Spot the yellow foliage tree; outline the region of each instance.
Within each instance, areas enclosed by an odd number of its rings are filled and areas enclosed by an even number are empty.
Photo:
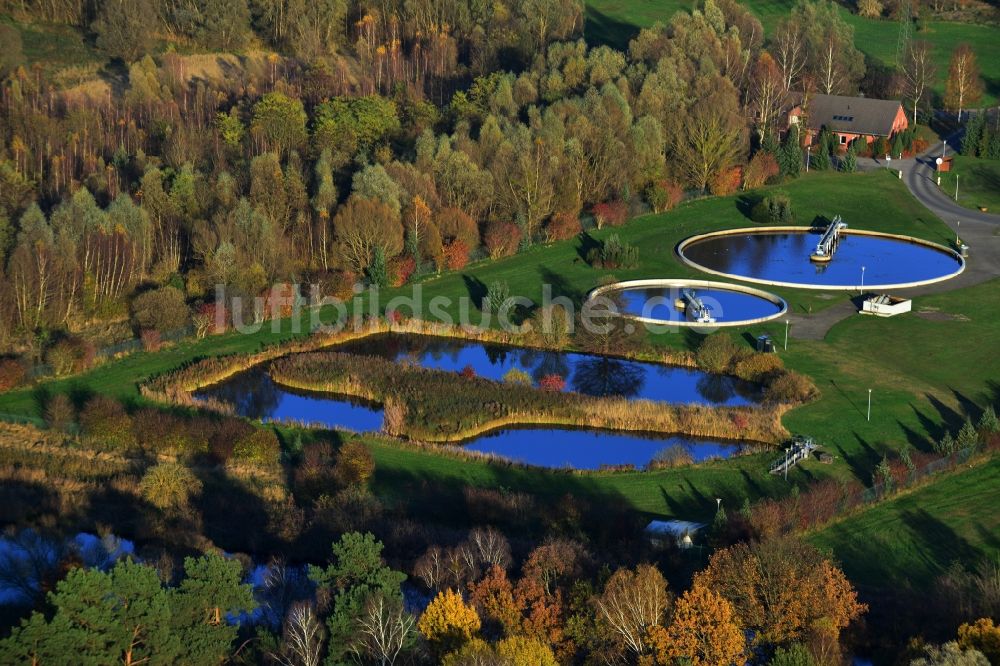
[[[659,663],[672,663],[671,659],[682,658],[689,660],[692,666],[727,666],[738,661],[745,651],[746,643],[744,635],[736,622],[731,604],[720,595],[701,585],[696,585],[683,594],[676,603],[672,623],[666,631],[654,633],[652,638]]]
[[[469,641],[479,630],[481,625],[480,618],[475,609],[464,602],[461,595],[453,590],[449,589],[439,593],[430,603],[418,621],[418,629],[425,637],[441,654],[453,651]]]
[[[501,640],[496,647],[496,652],[502,663],[512,666],[557,666],[558,662],[550,646],[536,638],[521,636],[514,636]]]
[[[964,649],[976,649],[985,655],[989,660],[991,664],[1000,664],[1000,626],[995,625],[991,618],[982,618],[971,624],[962,624],[958,630],[958,644]]]

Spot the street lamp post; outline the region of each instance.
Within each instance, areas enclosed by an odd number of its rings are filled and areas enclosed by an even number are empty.
[[[811,157],[811,145],[807,147],[807,157],[806,170],[807,174],[809,172]]]
[[[956,246],[959,246],[961,244],[960,237],[960,225],[961,221],[960,220],[956,220]]]
[[[871,422],[870,421],[871,415],[871,402],[872,390],[870,387],[868,390],[868,400],[867,421]]]
[[[943,143],[942,158],[943,160],[946,156],[947,144],[947,140],[944,140]]]
[[[790,447],[786,447],[785,452],[786,453],[784,469],[784,478],[787,482],[788,469],[789,465],[789,457]]]
[[[790,322],[787,318],[785,321],[785,331],[784,350],[788,351],[787,350],[788,346],[788,342],[789,328]]]
[[[863,265],[861,268],[861,290],[863,293],[864,287],[864,277],[866,268],[867,267]]]
[[[955,197],[954,197],[956,202],[958,201],[959,185],[959,174],[956,173],[955,176],[956,182],[955,193]]]

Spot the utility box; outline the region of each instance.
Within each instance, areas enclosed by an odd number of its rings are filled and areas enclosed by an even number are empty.
[[[775,351],[774,343],[770,336],[766,334],[762,334],[756,338],[756,348],[757,352],[772,353]]]

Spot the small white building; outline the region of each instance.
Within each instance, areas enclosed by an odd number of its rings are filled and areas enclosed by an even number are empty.
[[[662,521],[653,519],[644,530],[652,545],[662,547],[672,542],[679,548],[686,549],[694,546],[694,540],[698,532],[707,526],[703,523],[679,520]]]
[[[876,316],[887,317],[909,312],[912,310],[912,301],[909,299],[891,296],[886,294],[878,294],[867,297],[863,302],[861,312],[863,314],[871,314]]]

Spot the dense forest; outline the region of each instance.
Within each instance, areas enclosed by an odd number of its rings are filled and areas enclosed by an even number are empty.
[[[0,107],[0,254],[4,259],[0,298],[2,346],[40,359],[63,331],[81,331],[97,322],[130,320],[131,332],[177,330],[223,284],[230,294],[257,295],[273,284],[287,281],[322,284],[325,295],[342,295],[357,281],[398,285],[427,272],[460,268],[471,260],[512,254],[533,243],[571,237],[581,230],[581,214],[602,224],[616,224],[640,209],[666,210],[687,196],[726,193],[797,175],[804,165],[797,134],[783,135],[782,117],[789,91],[895,94],[905,78],[866,64],[836,6],[823,0],[801,2],[765,42],[760,22],[734,0],[713,0],[638,34],[625,53],[584,43],[581,3],[555,0],[511,3],[436,3],[250,2],[6,2],[12,16],[82,25],[112,60],[97,85],[53,85],[48,74],[22,60],[15,29],[5,24]],[[259,49],[238,58],[204,56],[198,51]],[[814,154],[814,168],[830,168],[829,160]],[[164,41],[169,45],[154,58],[147,51]]]

